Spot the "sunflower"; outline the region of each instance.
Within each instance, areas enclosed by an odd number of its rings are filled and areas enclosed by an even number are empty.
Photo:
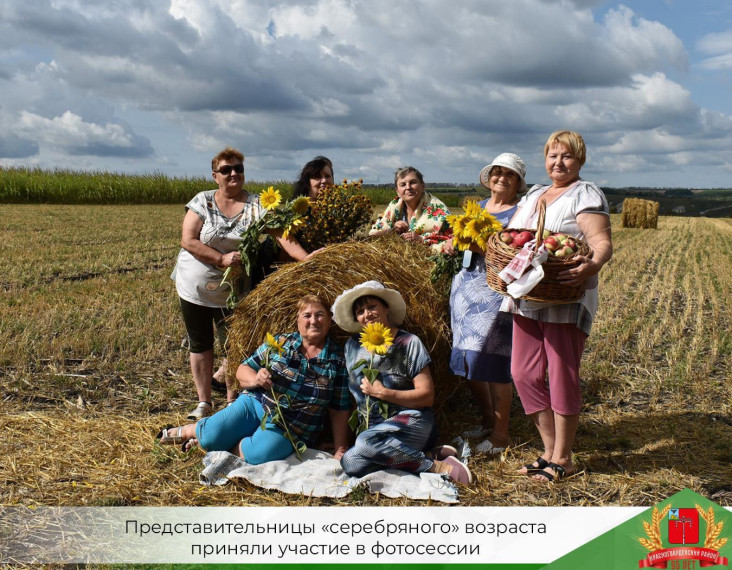
[[[360,338],[361,346],[370,352],[382,355],[386,354],[389,348],[393,343],[394,339],[391,335],[389,328],[381,323],[371,323],[366,325],[361,333]]]
[[[499,220],[492,215],[486,212],[484,212],[483,216],[486,220],[490,222],[490,233],[494,233],[499,232],[503,230],[503,226]]]
[[[295,219],[289,224],[285,227],[282,236],[283,238],[287,239],[290,234],[298,228],[304,225],[302,218]]]
[[[270,333],[266,333],[265,342],[268,350],[277,352],[280,356],[284,351],[283,345],[284,343],[284,337],[280,342]]]
[[[292,208],[293,212],[301,215],[305,214],[310,206],[310,198],[302,196],[294,200],[292,204]]]
[[[452,229],[455,237],[462,237],[464,233],[466,224],[469,220],[468,216],[462,215],[456,215],[450,215],[446,218],[448,223]]]
[[[464,215],[468,217],[474,218],[480,216],[484,210],[479,204],[479,203],[474,200],[468,200],[465,205],[464,210]]]
[[[453,239],[453,243],[455,247],[459,250],[464,251],[468,250],[473,243],[473,241],[468,237],[455,235]]]
[[[279,191],[274,189],[271,185],[267,190],[261,193],[260,198],[260,202],[263,207],[268,210],[272,210],[281,204],[282,199],[281,195]]]

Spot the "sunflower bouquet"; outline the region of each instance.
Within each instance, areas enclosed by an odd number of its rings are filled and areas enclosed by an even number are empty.
[[[362,193],[362,180],[349,182],[345,178],[341,184],[324,188],[315,200],[311,202],[307,225],[296,230],[295,236],[304,248],[308,251],[312,251],[330,244],[344,242],[363,228],[370,224],[373,211],[373,205],[372,200]]]
[[[446,219],[450,227],[448,231],[452,233],[452,240],[455,247],[455,252],[450,254],[442,252],[428,258],[435,263],[430,276],[432,283],[438,283],[446,277],[450,279],[459,272],[463,264],[463,253],[475,245],[485,251],[488,237],[492,234],[502,230],[502,225],[496,218],[487,212],[474,200],[468,200],[464,207],[464,213],[448,215]]]
[[[230,291],[227,301],[227,307],[231,309],[235,307],[238,301],[238,283],[243,276],[251,276],[252,270],[259,254],[264,232],[269,229],[275,230],[280,229],[284,238],[294,234],[296,230],[304,225],[310,203],[309,199],[305,197],[299,197],[284,203],[280,191],[271,186],[260,194],[260,204],[267,210],[263,216],[251,224],[247,228],[241,235],[242,240],[239,246],[241,261],[241,266],[227,268],[220,283],[230,285]]]
[[[377,378],[379,373],[378,368],[374,368],[374,358],[377,354],[382,356],[386,354],[394,339],[388,326],[378,323],[370,323],[365,326],[360,335],[360,345],[370,353],[370,362],[362,358],[351,367],[352,371],[360,367],[369,365],[361,370],[363,374],[372,385]],[[361,432],[369,429],[371,406],[370,396],[366,394],[365,411],[358,406],[349,419],[349,425],[357,437]],[[384,419],[388,419],[388,402],[378,401],[379,413]]]
[[[260,430],[265,430],[268,422],[273,423],[282,429],[286,438],[289,440],[292,445],[298,460],[302,461],[302,455],[307,449],[306,445],[295,437],[290,430],[285,419],[281,402],[283,399],[289,409],[290,405],[290,397],[286,394],[276,394],[273,383],[270,389],[271,398],[274,405],[274,409],[267,412],[262,418],[260,426]],[[266,333],[265,341],[266,349],[264,354],[263,367],[271,371],[270,362],[270,355],[274,352],[280,355],[284,352],[284,339],[279,341],[270,333]]]
[[[473,200],[469,200],[464,207],[464,214],[460,215],[458,214],[446,216],[453,233],[453,243],[456,248],[461,251],[465,251],[469,249],[471,245],[475,245],[481,249],[485,250],[488,237],[492,234],[502,230],[502,225],[497,219],[482,208],[479,203]]]

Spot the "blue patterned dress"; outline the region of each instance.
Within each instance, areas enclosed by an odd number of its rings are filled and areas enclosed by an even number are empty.
[[[507,383],[511,381],[510,374],[510,363],[512,332],[512,320],[499,311],[503,297],[488,287],[486,279],[485,258],[473,252],[466,252],[464,266],[453,279],[450,298],[451,320],[453,339],[450,367],[454,374],[473,380]],[[516,211],[517,205],[507,210],[493,215],[506,227]],[[485,208],[488,198],[479,204]]]

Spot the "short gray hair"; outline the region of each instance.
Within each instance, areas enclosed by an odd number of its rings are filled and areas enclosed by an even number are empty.
[[[394,182],[396,186],[398,180],[402,178],[411,173],[414,173],[422,184],[424,184],[423,176],[421,172],[415,168],[411,166],[406,166],[397,169],[395,173]]]

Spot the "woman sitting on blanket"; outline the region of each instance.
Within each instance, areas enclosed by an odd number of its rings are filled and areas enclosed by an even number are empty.
[[[335,458],[340,459],[347,448],[348,434],[347,424],[350,407],[347,384],[348,380],[342,350],[327,336],[332,322],[327,304],[316,295],[306,295],[299,300],[297,306],[297,332],[279,335],[276,339],[282,350],[273,349],[272,344],[264,343],[238,367],[236,378],[244,391],[233,404],[195,423],[175,428],[163,429],[158,435],[160,444],[182,444],[184,451],[197,442],[207,451],[229,451],[254,465],[285,458],[294,452],[294,444],[301,442],[307,446],[314,444],[323,426],[326,413],[330,413],[335,449]],[[272,420],[277,408],[272,395],[273,390],[277,396],[286,395],[278,398],[284,421],[294,441],[288,438],[280,423]],[[262,430],[262,420],[268,415]]]
[[[357,404],[358,434],[354,446],[343,454],[341,465],[348,476],[360,477],[384,469],[398,469],[415,473],[432,472],[445,474],[457,482],[472,483],[472,476],[468,468],[455,457],[455,448],[444,446],[429,451],[436,441],[437,431],[432,407],[434,396],[433,382],[429,367],[431,359],[423,343],[417,336],[398,328],[405,318],[406,305],[399,292],[376,281],[368,281],[342,293],[332,305],[335,322],[345,331],[356,333],[364,329],[368,335],[370,330],[378,331],[370,339],[360,342],[357,334],[351,337],[345,345],[345,355],[349,376],[349,388]],[[378,370],[376,378],[370,381],[367,375],[369,370]]]

